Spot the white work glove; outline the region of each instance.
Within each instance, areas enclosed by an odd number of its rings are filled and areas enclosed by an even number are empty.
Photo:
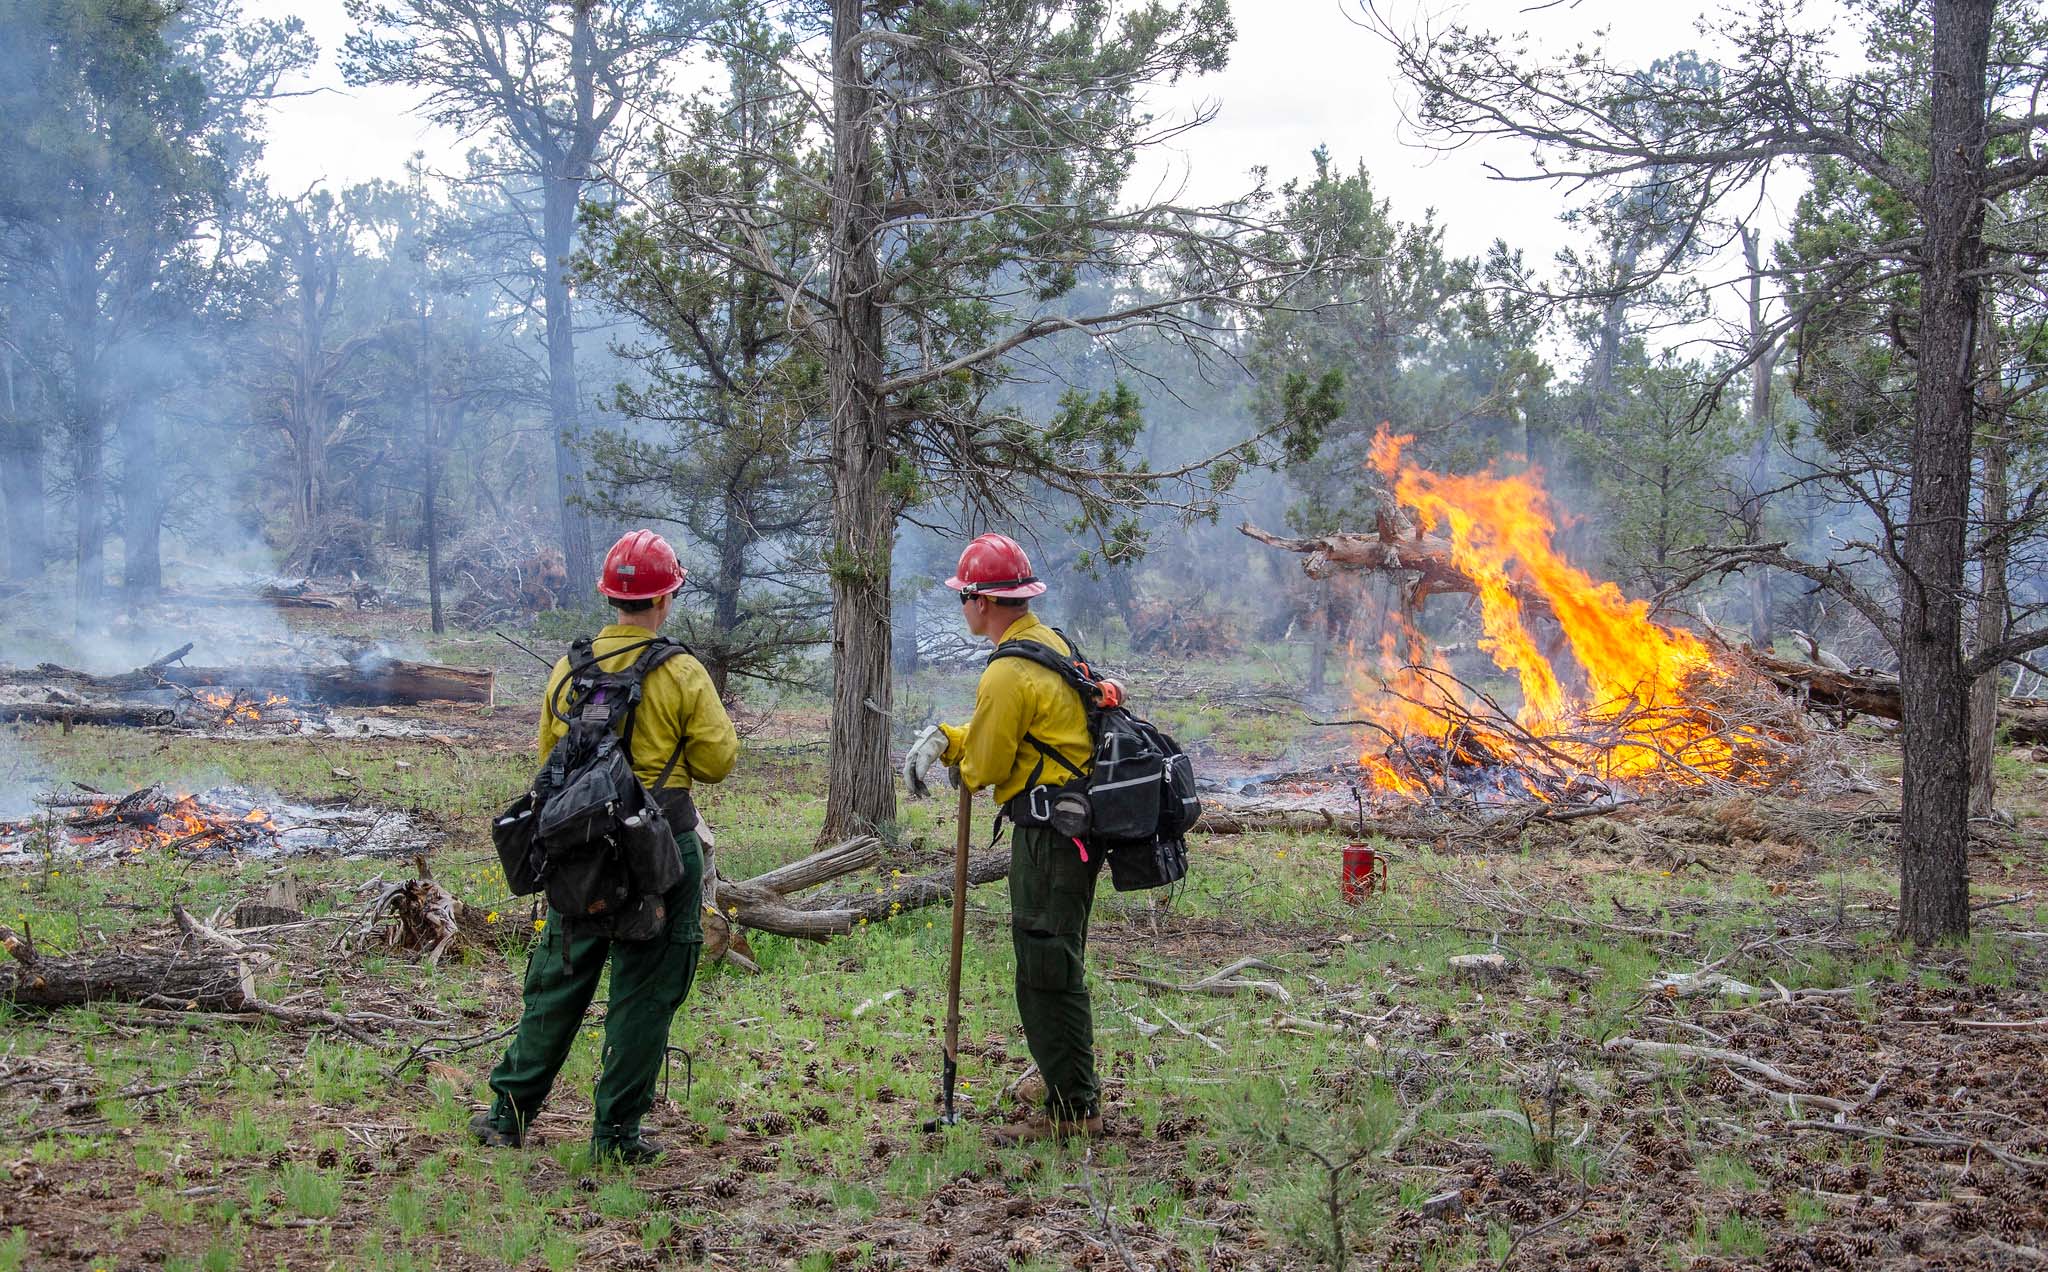
[[[906,785],[914,797],[923,798],[931,793],[925,776],[933,764],[938,762],[948,748],[948,739],[942,730],[935,724],[926,727],[916,738],[904,760],[902,772]]]
[[[704,848],[715,849],[716,843],[712,829],[700,813],[698,825],[694,829],[694,833]]]

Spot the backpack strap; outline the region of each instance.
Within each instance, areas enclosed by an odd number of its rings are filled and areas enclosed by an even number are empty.
[[[666,638],[657,638],[659,645],[643,656],[644,668],[641,673],[643,678],[673,658],[692,651],[684,643]],[[679,727],[676,745],[668,759],[649,789],[656,793],[660,792],[676,767],[685,749],[687,738],[686,732]]]
[[[569,669],[544,707],[560,722],[572,726],[588,700],[576,694],[574,687],[577,680],[592,673],[630,678],[628,698],[623,716],[616,718],[621,744],[629,753],[646,677],[673,657],[690,652],[688,645],[663,636],[652,635],[645,639],[599,655],[594,652],[592,637],[579,637],[568,649]],[[602,662],[630,653],[638,653],[634,662],[619,673],[602,672]],[[665,780],[673,769],[682,750],[679,738],[678,748],[662,771],[661,780]],[[562,707],[565,692],[569,695],[566,712]]]
[[[1061,629],[1053,628],[1053,632],[1067,644],[1072,653],[1063,655],[1049,645],[1023,637],[1001,642],[987,659],[988,665],[1003,657],[1021,658],[1058,673],[1075,691],[1081,702],[1091,735],[1095,733],[1098,710],[1095,683],[1091,670],[1083,659],[1079,645]],[[1033,734],[1026,732],[1022,738],[1040,752],[1040,757],[1027,781],[1027,789],[1039,785],[1047,759],[1054,760],[1075,778],[1084,776],[1083,772],[1055,749]]]

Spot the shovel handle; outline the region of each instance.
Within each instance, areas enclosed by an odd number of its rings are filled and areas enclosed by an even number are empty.
[[[960,990],[966,914],[966,893],[971,836],[972,792],[963,781],[959,789],[954,877],[948,995],[948,1010],[946,1019],[947,1097],[950,1107],[952,1079],[957,1062],[960,1015]]]

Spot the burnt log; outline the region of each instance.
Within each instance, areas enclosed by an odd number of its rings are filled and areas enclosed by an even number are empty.
[[[108,693],[140,692],[169,686],[244,688],[335,705],[367,706],[446,701],[493,704],[495,672],[367,656],[348,663],[305,669],[267,663],[233,667],[192,667],[158,664],[115,675],[97,675],[46,663],[29,670],[0,669],[0,684],[64,685]]]
[[[1745,661],[1767,680],[1803,699],[1810,709],[1857,713],[1899,722],[1904,712],[1898,676],[1870,669],[1845,669],[1792,661],[1746,648],[1739,652]],[[2007,697],[2000,700],[1998,719],[2000,729],[2015,743],[2036,744],[2048,742],[2048,699]]]
[[[87,705],[55,703],[0,702],[0,722],[57,723],[69,727],[76,724],[135,727],[159,727],[173,724],[175,715],[174,709],[139,705]]]
[[[172,606],[187,605],[214,607],[253,607],[337,610],[345,608],[345,598],[271,585],[249,592],[166,592],[160,597],[163,604]]]

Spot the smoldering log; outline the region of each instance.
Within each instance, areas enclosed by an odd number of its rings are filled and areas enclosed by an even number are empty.
[[[170,686],[193,688],[232,687],[261,691],[336,705],[358,706],[404,704],[438,700],[493,705],[496,673],[406,660],[368,657],[348,663],[311,669],[261,663],[235,667],[193,667],[156,664],[125,673],[101,676],[46,663],[29,670],[0,669],[0,684],[62,685],[109,693],[139,692]]]
[[[1787,660],[1751,649],[1742,649],[1740,655],[1766,679],[1803,699],[1812,709],[1853,712],[1894,721],[1902,719],[1903,708],[1900,682],[1895,675],[1869,669],[1843,669]],[[1999,726],[2013,742],[2025,744],[2048,743],[2048,700],[2033,698],[2003,698],[1999,710]]]

